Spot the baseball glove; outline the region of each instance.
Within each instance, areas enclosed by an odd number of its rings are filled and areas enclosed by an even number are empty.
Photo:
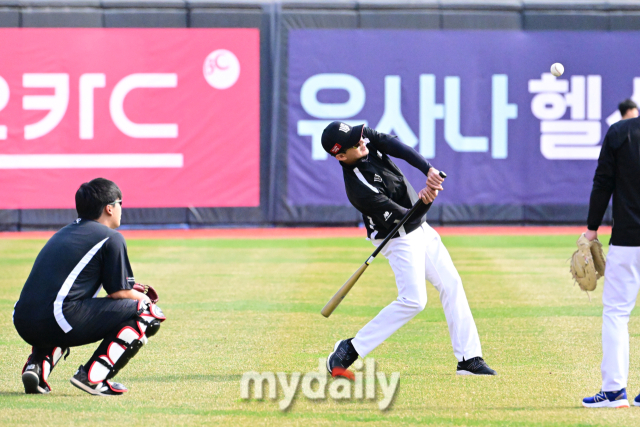
[[[152,303],[156,304],[159,300],[159,297],[157,291],[152,287],[148,285],[145,285],[136,283],[133,287],[133,290],[135,290],[144,294],[148,296]]]
[[[583,233],[576,243],[578,249],[572,256],[570,270],[574,279],[583,291],[593,291],[597,285],[597,280],[604,276],[606,262],[601,243],[596,239],[590,242]]]

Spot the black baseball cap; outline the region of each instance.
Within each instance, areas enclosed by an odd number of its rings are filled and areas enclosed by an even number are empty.
[[[338,153],[342,153],[358,144],[362,136],[364,125],[351,126],[343,122],[338,121],[334,121],[327,126],[323,131],[321,141],[325,151],[335,157]]]

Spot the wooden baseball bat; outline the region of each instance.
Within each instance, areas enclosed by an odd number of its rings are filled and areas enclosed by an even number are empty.
[[[422,201],[418,200],[399,222],[398,222],[394,228],[372,254],[358,269],[344,284],[328,302],[321,311],[321,313],[324,317],[328,318],[349,292],[367,268],[388,242],[417,210],[422,205]],[[440,175],[443,179],[447,176],[444,172],[440,171]],[[428,203],[426,213],[431,207],[432,203]]]

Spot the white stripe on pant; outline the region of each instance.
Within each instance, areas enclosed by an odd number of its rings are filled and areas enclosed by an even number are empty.
[[[398,289],[398,298],[385,308],[359,331],[352,342],[359,355],[363,358],[426,307],[427,297],[425,280],[429,280],[439,292],[450,334],[455,356],[459,361],[482,355],[478,333],[466,298],[461,279],[450,257],[437,232],[424,222],[421,227],[404,236],[391,239],[381,252],[388,259],[395,276]],[[383,240],[373,240],[374,245],[378,246]]]
[[[603,314],[602,335],[603,357],[601,366],[603,391],[617,391],[627,386],[629,367],[629,340],[628,325],[630,314],[634,307],[640,287],[640,247],[627,247],[610,245],[606,264],[603,297]]]

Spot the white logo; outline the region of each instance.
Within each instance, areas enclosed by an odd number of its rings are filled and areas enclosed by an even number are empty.
[[[345,132],[343,133],[348,133],[350,129],[350,128],[347,124],[341,123],[339,127],[339,130]]]
[[[377,174],[374,174],[374,182],[382,182],[382,181],[381,177]]]
[[[328,394],[330,398],[336,401],[345,400],[361,401],[365,399],[372,400],[382,397],[378,404],[378,408],[383,411],[389,408],[398,389],[400,373],[395,371],[388,377],[385,373],[377,370],[375,360],[368,356],[365,362],[358,358],[352,366],[355,372],[350,372],[354,377],[353,382],[344,377],[331,378],[326,369],[326,359],[322,358],[318,360],[318,369],[306,373],[294,372],[289,375],[284,372],[262,372],[250,371],[243,374],[240,383],[240,393],[241,399],[248,400],[252,398],[259,400],[266,399],[275,400],[282,397],[279,403],[280,410],[285,411],[290,408],[300,390],[307,399],[312,401],[325,400]],[[377,388],[383,393],[376,393]]]
[[[385,221],[387,221],[391,215],[391,213],[387,211],[386,211],[383,216],[384,216]]]
[[[230,51],[223,49],[218,49],[208,55],[204,62],[203,69],[203,73],[206,80],[212,87],[222,90],[232,87],[238,80],[240,73],[240,64],[236,56]]]

